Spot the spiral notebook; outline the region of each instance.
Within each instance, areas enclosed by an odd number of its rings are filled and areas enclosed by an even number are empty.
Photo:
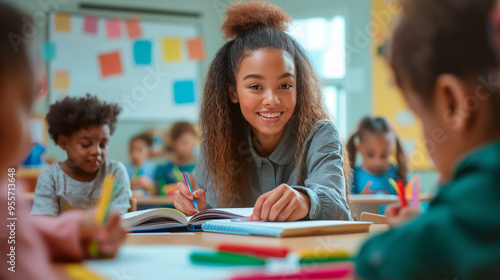
[[[202,224],[203,231],[233,234],[248,235],[255,235],[275,237],[289,237],[315,235],[328,234],[365,232],[369,230],[369,226],[373,223],[369,222],[345,221],[322,220],[316,221],[277,222],[258,221],[254,222],[231,221],[229,218],[224,220],[219,220],[207,221]]]

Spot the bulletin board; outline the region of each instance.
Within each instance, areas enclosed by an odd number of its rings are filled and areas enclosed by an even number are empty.
[[[422,125],[415,115],[410,111],[397,86],[386,59],[389,52],[390,44],[386,44],[390,39],[397,17],[400,12],[400,8],[398,1],[390,0],[372,0],[372,16],[371,20],[372,32],[372,48],[373,98],[373,111],[375,115],[387,117],[393,125],[402,143],[410,163],[410,170],[428,170],[433,169],[433,165],[428,155],[426,148],[426,142],[423,135]]]
[[[203,41],[200,37],[200,27],[194,23],[178,23],[142,20],[136,17],[130,18],[109,18],[87,14],[75,14],[55,13],[51,15],[47,42],[42,47],[42,55],[49,64],[49,95],[52,103],[67,96],[78,97],[90,93],[107,102],[117,102],[123,109],[118,119],[126,121],[173,121],[181,119],[193,122],[198,121],[200,98],[201,62],[205,57]]]

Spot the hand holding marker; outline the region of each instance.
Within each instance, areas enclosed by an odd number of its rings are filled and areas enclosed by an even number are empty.
[[[183,174],[185,182],[189,189],[192,194],[193,192],[193,190],[189,180],[188,176],[186,172],[183,173]],[[193,195],[193,203],[197,211],[199,211],[198,204],[196,200],[196,197],[195,199]]]

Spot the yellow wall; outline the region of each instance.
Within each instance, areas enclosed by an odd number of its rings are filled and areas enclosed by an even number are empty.
[[[371,20],[372,38],[372,44],[373,90],[373,113],[378,116],[381,115],[387,117],[392,123],[401,140],[404,144],[410,163],[410,170],[427,170],[432,169],[432,165],[426,150],[420,122],[416,117],[411,114],[399,90],[396,85],[391,71],[383,55],[378,52],[383,45],[386,39],[392,32],[392,27],[400,11],[400,7],[395,1],[385,0],[372,0],[372,16]],[[402,122],[398,121],[398,115],[404,115],[409,122]]]

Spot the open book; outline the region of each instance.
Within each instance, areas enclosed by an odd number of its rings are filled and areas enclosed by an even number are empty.
[[[251,215],[253,211],[253,208],[226,208],[210,209],[204,210],[192,216],[188,217],[178,210],[170,208],[156,208],[152,209],[138,211],[127,213],[122,216],[123,224],[133,232],[162,231],[176,230],[183,229],[192,230],[196,228],[200,228],[199,225],[209,220],[222,219],[245,218]]]

